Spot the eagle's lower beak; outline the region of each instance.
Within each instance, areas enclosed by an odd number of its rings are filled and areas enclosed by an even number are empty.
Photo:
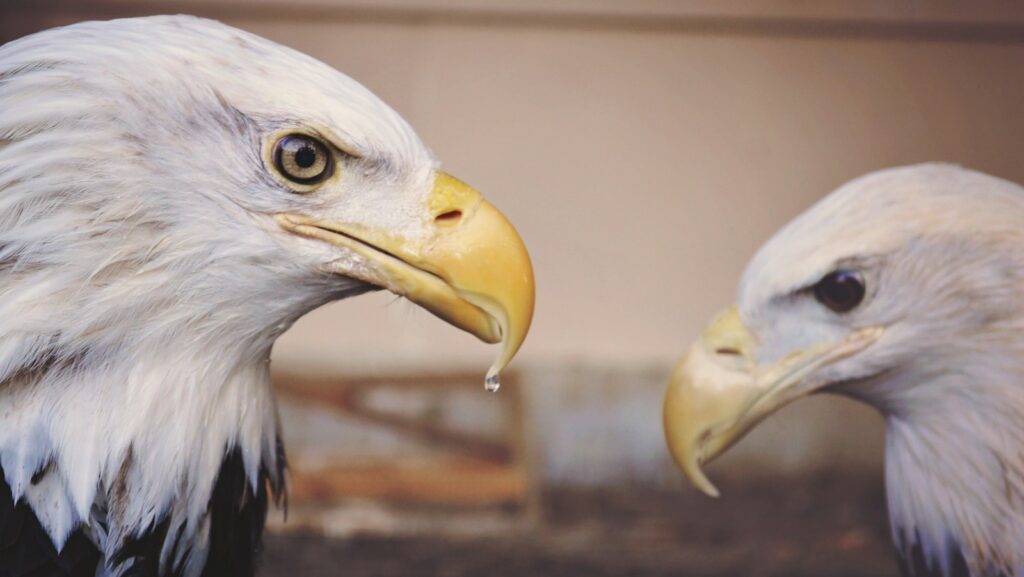
[[[814,379],[814,374],[822,367],[859,352],[877,340],[883,330],[873,327],[855,331],[839,342],[821,344],[791,353],[772,365],[757,367],[756,345],[734,306],[721,313],[705,330],[674,370],[664,399],[663,420],[668,446],[676,462],[690,481],[705,494],[716,498],[719,493],[700,467],[723,453],[766,417],[790,402],[827,384]]]
[[[503,342],[502,351],[488,373],[488,384],[497,385],[497,374],[512,358],[523,343],[531,323],[534,304],[534,283],[531,261],[519,235],[503,215],[474,189],[445,173],[438,172],[427,206],[430,222],[427,234],[413,238],[402,237],[391,231],[376,230],[358,224],[329,222],[297,214],[277,215],[281,227],[303,236],[319,239],[347,249],[365,259],[365,266],[339,272],[387,289],[420,305],[439,317],[489,343]]]

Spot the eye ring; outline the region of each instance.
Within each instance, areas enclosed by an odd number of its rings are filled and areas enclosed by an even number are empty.
[[[834,312],[839,313],[846,313],[857,307],[863,300],[866,294],[866,289],[863,277],[860,273],[854,270],[838,269],[827,274],[812,287],[814,296],[817,301]]]
[[[333,174],[335,163],[329,147],[317,138],[304,134],[290,134],[282,137],[274,144],[272,156],[274,167],[282,177],[294,183],[305,186],[315,185],[321,183]]]

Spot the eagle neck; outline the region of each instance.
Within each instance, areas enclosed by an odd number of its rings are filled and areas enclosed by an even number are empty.
[[[987,365],[985,378],[970,374],[969,368],[946,372],[929,380],[927,384],[903,388],[904,394],[912,397],[887,402],[886,485],[891,529],[905,574],[920,577],[1024,577],[1024,457],[1024,423],[1020,419],[1024,399],[1015,398],[1018,384],[994,377],[994,364]]]
[[[201,334],[185,340],[180,334],[154,335],[151,340],[144,339],[106,351],[87,350],[74,359],[53,359],[44,370],[23,372],[0,388],[0,405],[16,409],[0,413],[0,464],[14,500],[25,500],[59,552],[72,535],[81,531],[97,546],[107,563],[110,576],[132,568],[132,551],[157,532],[156,550],[161,564],[180,575],[199,575],[209,556],[212,499],[225,465],[232,461],[230,474],[243,481],[237,488],[258,495],[282,490],[283,459],[276,406],[269,378],[269,355],[274,336],[214,346]]]

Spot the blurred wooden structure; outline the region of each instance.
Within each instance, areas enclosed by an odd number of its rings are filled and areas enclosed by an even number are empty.
[[[529,448],[527,419],[521,389],[514,374],[504,375],[505,384],[496,395],[484,391],[480,375],[474,373],[421,376],[365,377],[313,377],[277,373],[273,381],[284,402],[329,410],[341,418],[385,430],[403,439],[415,452],[397,456],[386,450],[355,458],[342,447],[312,462],[300,459],[291,461],[291,500],[296,505],[329,505],[351,499],[372,499],[390,503],[456,506],[518,506],[529,508],[534,500],[536,476]],[[455,395],[475,397],[475,402],[496,404],[500,422],[491,424],[489,432],[447,423],[434,408],[443,406]],[[381,392],[426,396],[428,402],[417,411],[373,402],[374,395]]]

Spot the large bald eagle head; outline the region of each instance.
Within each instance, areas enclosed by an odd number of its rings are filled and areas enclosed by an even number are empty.
[[[510,224],[473,189],[439,170],[438,162],[404,120],[360,84],[312,58],[220,23],[188,17],[157,17],[75,25],[26,37],[0,48],[0,465],[10,493],[7,507],[19,502],[62,554],[78,541],[96,548],[99,571],[196,575],[219,558],[235,575],[245,573],[245,560],[222,560],[229,549],[252,552],[235,522],[263,526],[257,501],[266,499],[266,482],[280,490],[279,434],[268,372],[271,345],[297,318],[323,303],[379,288],[391,289],[488,342],[505,342],[487,380],[492,384],[523,341],[533,312],[532,272],[524,247]],[[0,550],[0,575],[14,561]],[[0,526],[7,518],[0,490]],[[224,487],[226,506],[214,500]]]
[[[1024,281],[1024,189],[1010,182],[952,166],[931,164],[875,172],[844,185],[781,230],[759,250],[742,277],[736,305],[723,313],[708,327],[677,368],[667,394],[664,415],[668,443],[679,465],[696,485],[709,494],[717,494],[700,467],[726,450],[761,420],[794,399],[819,391],[845,394],[877,407],[887,419],[886,480],[893,535],[909,575],[1024,576]]]

